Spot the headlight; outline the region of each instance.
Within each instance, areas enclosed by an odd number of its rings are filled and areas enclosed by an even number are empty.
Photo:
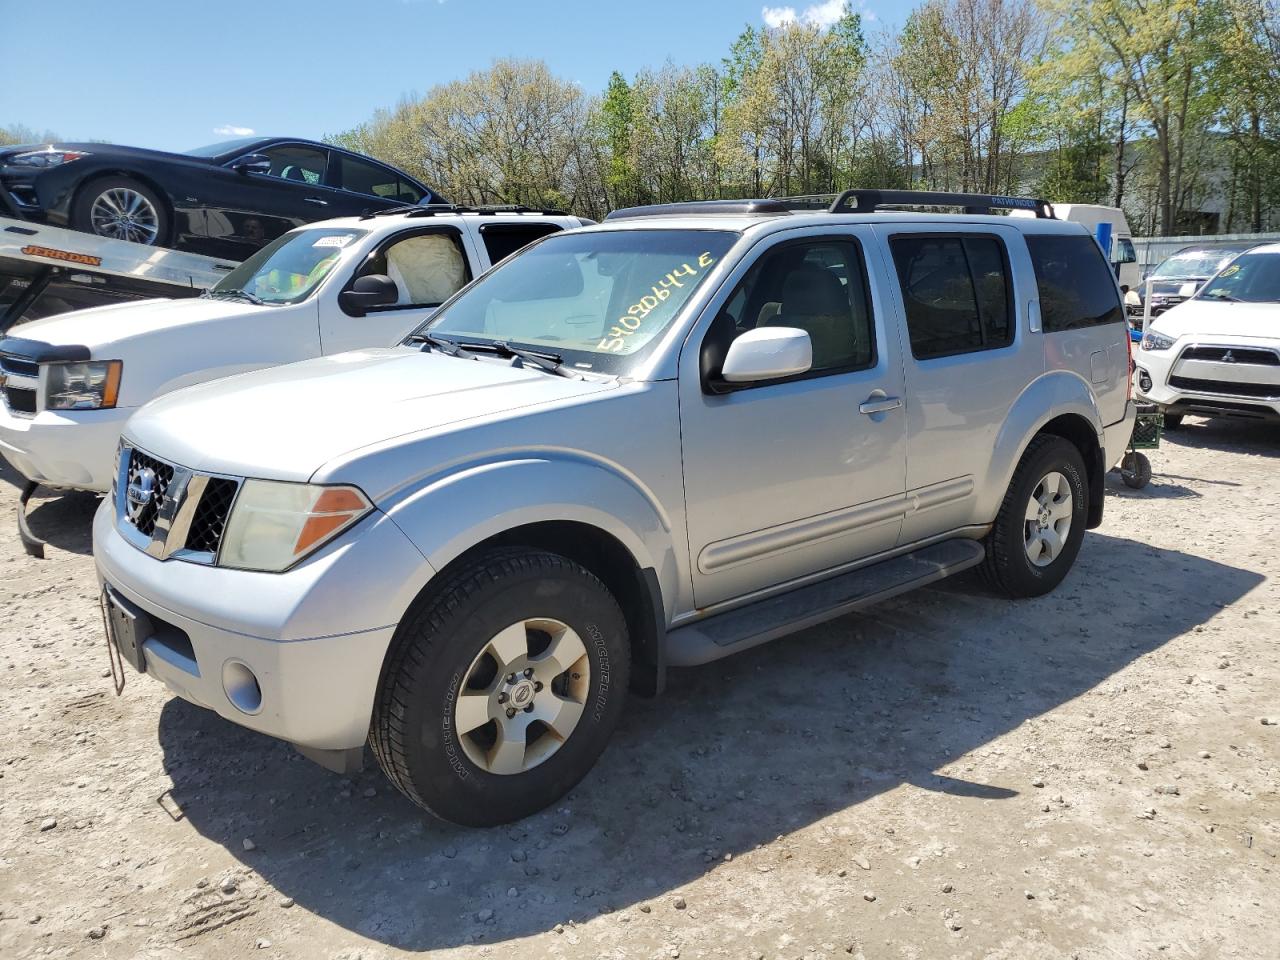
[[[347,486],[327,486],[249,479],[244,482],[234,504],[222,542],[219,565],[240,569],[275,572],[283,571],[338,535],[372,510],[372,504],[358,488]]]
[[[33,151],[17,154],[0,161],[7,165],[41,168],[47,168],[56,166],[90,155],[82,151],[63,151],[48,149],[47,150]]]
[[[122,370],[122,362],[118,360],[60,363],[50,363],[43,366],[45,381],[45,410],[76,410],[112,408],[116,405]]]
[[[1141,349],[1148,351],[1162,351],[1170,348],[1175,344],[1175,339],[1163,335],[1149,330],[1144,336],[1141,343]]]

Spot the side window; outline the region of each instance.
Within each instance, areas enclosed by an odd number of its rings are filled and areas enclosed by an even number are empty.
[[[874,327],[860,247],[855,241],[841,239],[786,244],[762,255],[728,299],[709,336],[723,338],[720,344],[725,350],[735,337],[752,328],[772,326],[799,328],[810,335],[813,358],[811,372],[834,372],[867,368],[875,364]]]
[[[921,360],[1007,346],[1014,339],[1007,261],[1003,245],[996,237],[931,234],[891,238],[890,245],[903,296],[912,355]]]
[[[316,185],[323,183],[328,154],[326,150],[305,146],[278,146],[261,151],[271,160],[270,175],[282,179]]]
[[[480,226],[481,236],[491,263],[495,265],[504,259],[535,240],[561,230],[560,226],[549,223],[487,223]]]
[[[379,309],[435,306],[443,302],[471,279],[469,267],[458,235],[452,230],[414,234],[397,240],[368,259],[356,275],[384,274],[395,282],[399,296],[395,305]]]
[[[336,154],[339,168],[339,183],[343,190],[399,203],[414,204],[421,200],[421,192],[387,168],[342,154]]]
[[[1114,246],[1112,261],[1118,263],[1125,264],[1137,262],[1137,258],[1136,249],[1131,239],[1123,237],[1116,239]]]
[[[1027,235],[1026,240],[1037,280],[1043,331],[1049,333],[1083,328],[1101,324],[1122,322],[1124,315],[1112,272],[1096,242],[1091,237],[1079,235]]]

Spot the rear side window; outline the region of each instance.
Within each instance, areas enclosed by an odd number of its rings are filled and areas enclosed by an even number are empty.
[[[496,264],[533,241],[562,229],[558,225],[547,223],[490,223],[481,226],[481,235],[492,264]]]
[[[1037,280],[1043,331],[1049,333],[1078,329],[1104,324],[1123,322],[1123,311],[1112,272],[1096,242],[1088,236],[1028,235],[1026,239]]]
[[[890,245],[902,291],[912,354],[920,360],[1002,347],[1012,343],[1013,331],[1008,262],[1002,241],[993,236],[929,235],[892,237]]]

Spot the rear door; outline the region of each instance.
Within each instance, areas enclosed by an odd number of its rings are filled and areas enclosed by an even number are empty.
[[[367,347],[393,346],[433,314],[438,306],[473,277],[463,232],[456,225],[434,225],[401,231],[385,239],[369,253],[343,285],[329,294],[332,299],[321,308],[320,329],[322,351],[325,355]],[[391,277],[400,293],[396,304],[370,309],[363,317],[350,316],[337,303],[338,291],[349,289],[359,276],[379,274]]]
[[[1128,394],[1129,368],[1128,328],[1117,283],[1099,246],[1092,237],[1080,234],[1031,234],[1027,235],[1026,242],[1038,289],[1046,368],[1071,370],[1091,384],[1105,426],[1124,418]]]
[[[876,230],[887,244],[896,310],[905,322],[907,345],[904,351],[907,443],[906,494],[908,505],[900,542],[911,543],[975,523],[977,484],[987,474],[997,435],[1013,400],[1044,369],[1043,353],[1020,321],[1035,293],[1020,231],[998,224],[877,225]]]
[[[420,203],[424,196],[420,189],[393,169],[361,157],[356,157],[335,149],[332,154],[328,184],[334,188],[330,201],[330,216],[357,216],[369,211]]]

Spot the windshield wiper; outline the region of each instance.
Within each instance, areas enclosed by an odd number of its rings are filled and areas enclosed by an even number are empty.
[[[243,299],[255,305],[262,305],[266,302],[256,295],[244,290],[238,289],[223,289],[219,290],[208,290],[202,296],[212,299],[224,298]]]
[[[580,379],[579,375],[563,366],[563,358],[559,355],[547,352],[534,351],[510,345],[504,341],[495,341],[488,343],[468,343],[459,345],[467,350],[477,352],[491,352],[500,356],[518,359],[522,365],[528,363],[553,374],[567,378]]]
[[[474,355],[465,349],[456,342],[427,333],[416,333],[406,338],[404,344],[424,343],[449,356],[457,357],[465,359],[474,359]]]

